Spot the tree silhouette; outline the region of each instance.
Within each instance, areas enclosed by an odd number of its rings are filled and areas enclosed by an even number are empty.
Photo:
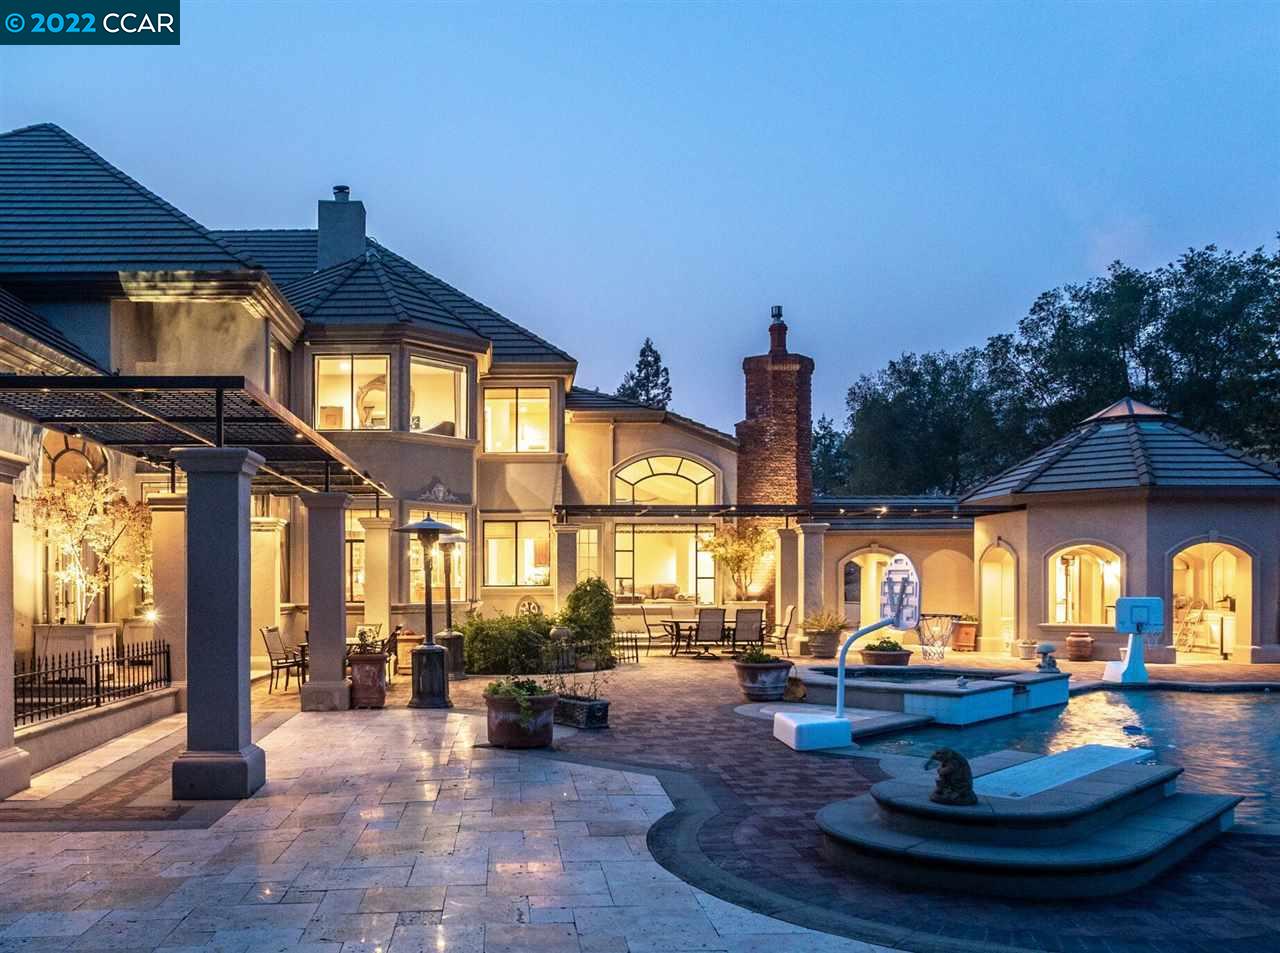
[[[657,409],[666,409],[672,396],[668,369],[663,365],[661,356],[650,338],[646,337],[641,348],[635,368],[626,373],[617,391],[617,396],[635,401]]]

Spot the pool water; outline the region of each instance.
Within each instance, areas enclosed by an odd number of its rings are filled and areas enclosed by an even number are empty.
[[[1157,761],[1184,767],[1179,786],[1184,790],[1244,795],[1245,799],[1236,810],[1237,821],[1252,823],[1280,823],[1280,701],[1280,693],[1205,694],[1170,691],[1114,691],[1094,692],[1074,697],[1066,707],[1037,711],[968,727],[933,726],[868,741],[862,747],[868,751],[927,757],[939,747],[950,747],[969,757],[1006,749],[1048,754],[1090,743],[1149,748]]]

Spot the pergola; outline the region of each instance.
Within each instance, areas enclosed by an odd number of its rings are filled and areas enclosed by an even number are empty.
[[[173,645],[175,683],[185,689],[189,744],[172,768],[174,799],[224,799],[250,796],[265,780],[265,753],[252,743],[250,701],[250,496],[253,491],[298,494],[307,512],[310,678],[301,695],[304,710],[348,708],[348,688],[342,668],[346,629],[343,578],[344,511],[352,493],[389,498],[389,491],[343,452],[246,378],[238,376],[0,376],[0,413],[90,440],[169,472],[169,494],[151,500],[158,551],[162,517],[170,551],[155,560],[157,601],[163,572],[167,572],[168,615],[180,614],[183,646]],[[0,458],[0,679],[12,680],[13,648],[12,562],[13,480],[30,461],[5,453]],[[0,774],[1,797],[30,783],[20,751],[13,746],[12,712],[0,715]],[[176,495],[178,468],[186,473],[186,497]]]

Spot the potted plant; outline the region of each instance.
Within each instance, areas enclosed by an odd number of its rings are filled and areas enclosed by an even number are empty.
[[[969,614],[958,614],[955,619],[952,630],[951,647],[953,651],[975,651],[978,625],[978,618]]]
[[[72,479],[61,479],[40,489],[30,500],[32,523],[44,536],[57,561],[52,576],[57,583],[57,624],[36,625],[36,653],[45,655],[72,652],[94,653],[115,648],[115,623],[92,623],[88,620],[99,598],[113,579],[132,576],[143,603],[150,598],[152,581],[152,548],[150,512],[146,504],[129,502],[121,486],[102,474],[90,474]]]
[[[1023,660],[1034,660],[1036,657],[1037,642],[1025,638],[1018,641],[1017,645],[1018,657]]]
[[[777,701],[783,698],[787,688],[792,662],[766,653],[758,646],[754,646],[738,654],[733,660],[739,686],[748,701]]]
[[[834,657],[845,622],[842,616],[832,612],[824,611],[804,618],[802,626],[808,636],[810,653],[817,658],[830,658]]]
[[[357,630],[358,645],[347,655],[351,673],[350,703],[352,708],[385,708],[387,684],[386,676],[388,656],[381,646],[373,640],[367,629],[362,627]]]
[[[564,606],[549,634],[553,644],[563,645],[563,658],[581,670],[610,669],[613,663],[612,647],[614,632],[614,596],[602,579],[594,577],[579,582],[566,598]]]
[[[860,655],[864,664],[873,665],[898,666],[909,664],[912,651],[903,647],[898,641],[888,637],[884,637],[874,642],[868,643],[860,649]]]
[[[558,697],[553,690],[532,679],[510,677],[490,682],[484,693],[487,712],[487,726],[488,740],[491,745],[504,748],[537,748],[550,746],[553,739],[554,711]]]
[[[582,729],[602,729],[608,727],[609,701],[601,696],[610,676],[608,669],[608,660],[587,660],[577,655],[576,665],[554,672],[547,686],[556,693],[557,698],[554,708],[554,722]],[[588,661],[595,663],[588,666],[582,664]]]
[[[1070,632],[1066,638],[1067,656],[1070,661],[1088,661],[1092,659],[1094,640],[1087,632]]]

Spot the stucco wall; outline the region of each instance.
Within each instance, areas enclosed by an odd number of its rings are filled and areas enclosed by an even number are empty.
[[[113,302],[111,310],[111,366],[126,374],[242,375],[265,390],[267,371],[267,325],[238,303],[185,301],[138,303],[121,300]]]

